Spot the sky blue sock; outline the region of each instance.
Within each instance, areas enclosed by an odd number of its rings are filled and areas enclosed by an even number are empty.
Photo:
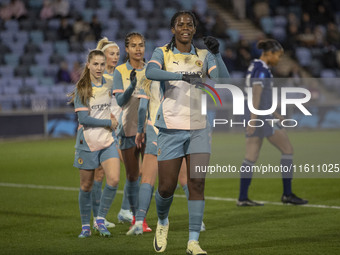
[[[151,202],[153,195],[154,190],[154,186],[152,186],[152,188],[150,196],[150,201],[149,205],[147,209],[147,213],[148,212]]]
[[[146,216],[151,200],[153,189],[153,188],[150,184],[146,183],[142,183],[140,186],[139,191],[139,205],[138,209],[136,213],[136,221],[143,221]]]
[[[187,184],[182,187],[182,188],[185,193],[187,200],[189,200],[189,192]]]
[[[204,209],[205,205],[205,201],[203,200],[188,200],[189,221],[189,241],[192,240],[198,241],[199,236],[202,222],[203,218]]]
[[[136,195],[137,199],[136,206],[136,212],[139,207],[139,198],[138,200],[139,196],[139,190],[141,183],[142,176],[140,175],[139,174],[138,181],[139,187],[137,193],[137,197]]]
[[[88,225],[90,224],[91,212],[91,191],[87,192],[84,192],[84,191],[80,189],[79,192],[79,208],[80,212],[81,220],[82,225]]]
[[[286,173],[284,172],[282,172],[283,182],[283,194],[287,196],[288,196],[292,194],[292,184],[291,186],[292,179],[292,165],[293,155],[283,154],[281,156],[281,161],[280,163],[282,167],[282,169],[286,169],[291,170],[291,171]]]
[[[240,185],[239,201],[243,201],[247,199],[248,199],[248,190],[251,182],[252,174],[251,172],[241,172]],[[242,164],[242,169],[247,169],[251,168],[254,164],[255,163],[247,160],[244,160]]]
[[[108,212],[115,197],[117,189],[117,186],[113,187],[107,184],[106,184],[103,191],[101,199],[98,213],[98,217],[101,217],[106,218],[106,216]]]
[[[130,210],[130,205],[127,194],[127,182],[125,182],[124,189],[123,197],[122,202],[121,209],[126,210]]]
[[[102,182],[100,182],[94,181],[94,183],[92,189],[92,205],[93,217],[97,217],[98,213],[102,191]]]
[[[131,210],[134,216],[136,215],[137,205],[138,198],[139,182],[138,180],[133,182],[126,180],[127,190],[128,198]]]
[[[170,208],[171,205],[173,200],[173,196],[172,196],[168,198],[162,198],[157,190],[155,194],[155,198],[157,211],[158,217],[160,224],[165,225],[167,224],[168,220],[168,216]]]

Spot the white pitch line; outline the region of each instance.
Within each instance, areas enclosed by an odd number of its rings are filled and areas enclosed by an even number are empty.
[[[38,189],[51,190],[74,191],[79,191],[79,188],[73,187],[54,186],[42,185],[26,184],[8,183],[4,183],[0,182],[0,187],[24,188]],[[335,209],[340,210],[340,206],[317,205],[312,204],[309,204],[305,205],[300,205],[303,207],[320,208],[327,209]],[[230,202],[235,202],[238,200],[233,198],[215,197],[209,196],[205,196],[205,200],[223,201]],[[285,205],[285,204],[277,202],[263,201],[258,201],[265,204],[276,205],[281,205],[279,206]],[[186,196],[184,195],[173,195],[176,197],[182,198],[186,198]],[[122,194],[123,194],[123,190],[118,190],[117,193]]]

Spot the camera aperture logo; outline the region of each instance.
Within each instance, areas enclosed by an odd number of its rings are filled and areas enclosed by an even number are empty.
[[[201,115],[207,115],[207,94],[211,97],[214,102],[215,106],[217,106],[216,101],[211,92],[204,88],[209,88],[217,97],[222,107],[223,106],[220,95],[217,93],[216,89],[226,89],[228,93],[231,93],[232,99],[233,115],[238,116],[245,116],[245,101],[250,113],[255,114],[259,118],[246,120],[246,117],[241,121],[235,121],[232,119],[213,119],[213,127],[220,125],[225,125],[229,124],[232,127],[237,125],[245,127],[249,126],[252,127],[262,127],[267,121],[273,128],[278,123],[283,127],[295,127],[298,125],[298,121],[294,119],[275,119],[272,114],[275,112],[278,106],[278,96],[279,92],[277,87],[272,87],[272,106],[268,109],[255,109],[252,96],[245,96],[243,91],[235,85],[229,84],[216,84],[214,88],[206,83],[200,83],[199,88],[206,93],[201,95]],[[283,116],[287,115],[287,105],[293,105],[301,111],[304,115],[308,116],[312,115],[303,104],[307,103],[311,98],[311,94],[309,90],[304,88],[288,87],[281,87],[281,110],[280,114]],[[246,87],[245,91],[247,95],[253,95],[253,89],[250,87]],[[288,98],[290,93],[298,94],[304,96],[297,98]],[[273,116],[271,118],[267,116]]]
[[[215,89],[211,86],[205,83],[199,83],[199,86],[196,86],[200,89],[206,93],[206,94],[203,94],[202,93],[201,100],[201,113],[202,115],[206,115],[207,113],[207,99],[206,95],[207,94],[211,97],[216,107],[217,105],[216,101],[212,93],[203,87],[209,88],[216,96],[219,101],[221,106],[223,106],[222,101],[219,95]]]

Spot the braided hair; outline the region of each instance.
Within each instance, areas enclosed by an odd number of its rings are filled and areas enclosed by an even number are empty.
[[[179,11],[175,13],[171,19],[171,23],[170,24],[171,28],[173,28],[175,27],[175,23],[177,18],[182,15],[187,15],[191,16],[195,29],[197,25],[197,20],[194,14],[190,11]],[[166,49],[167,53],[170,49],[173,50],[176,45],[175,35],[173,35],[171,41],[167,44]],[[192,41],[192,45],[194,46],[196,55],[198,55],[197,53],[197,49]]]
[[[137,32],[131,32],[129,33],[125,36],[125,47],[127,48],[129,46],[131,37],[135,36],[139,36],[142,40],[145,46],[145,39],[143,35]],[[126,63],[129,59],[129,54],[127,53],[125,57],[124,63],[125,61]],[[145,60],[143,57],[143,61],[145,62]]]

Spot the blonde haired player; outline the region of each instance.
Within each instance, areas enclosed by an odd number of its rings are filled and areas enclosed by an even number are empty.
[[[106,57],[106,61],[104,75],[105,78],[112,81],[113,79],[113,73],[118,63],[120,56],[120,51],[119,47],[115,42],[109,41],[107,37],[105,37],[98,41],[96,50],[100,50],[104,53]],[[92,191],[92,200],[93,222],[93,228],[96,229],[97,227],[96,223],[96,219],[98,212],[99,205],[102,193],[102,182],[104,178],[104,173],[103,169],[100,165],[99,167],[95,169],[94,183]],[[130,211],[130,206],[126,194],[126,186],[124,186],[124,191],[121,209],[118,215],[118,219],[120,223],[125,221],[132,222],[132,215]],[[111,105],[111,111],[114,116],[118,119],[121,109],[117,104],[116,100],[114,96],[112,96]],[[114,223],[110,222],[105,219],[105,224],[107,228],[111,228],[116,227]],[[114,130],[112,134],[117,141],[117,137]],[[121,158],[121,153],[118,148],[118,152]],[[116,147],[117,143],[116,141]]]

